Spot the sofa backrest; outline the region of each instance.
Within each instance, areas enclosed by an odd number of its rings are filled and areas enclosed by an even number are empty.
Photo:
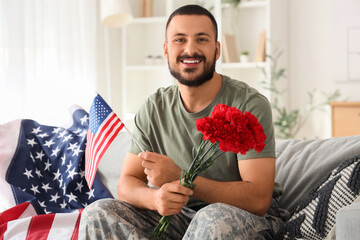
[[[279,202],[280,207],[284,208],[290,211],[294,210],[297,205],[323,178],[327,176],[329,172],[335,168],[343,161],[355,156],[360,155],[360,135],[355,136],[341,137],[323,139],[301,140],[276,140],[276,152],[277,156],[276,165],[276,172],[275,181],[281,184],[284,190]]]

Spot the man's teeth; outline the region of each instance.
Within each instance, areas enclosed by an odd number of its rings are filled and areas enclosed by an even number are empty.
[[[199,60],[183,60],[183,63],[194,64],[194,63],[198,63],[201,61]]]

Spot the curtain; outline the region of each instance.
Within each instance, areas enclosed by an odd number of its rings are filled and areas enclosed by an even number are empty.
[[[36,120],[43,124],[64,124],[69,117],[67,110],[73,104],[79,105],[88,111],[95,93],[98,74],[97,69],[97,27],[99,23],[97,10],[98,8],[96,0],[0,0],[0,124],[19,118],[28,118]]]

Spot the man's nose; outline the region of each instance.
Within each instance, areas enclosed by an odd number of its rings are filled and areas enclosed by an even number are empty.
[[[196,42],[194,40],[191,40],[187,41],[187,42],[184,47],[184,54],[191,56],[192,56],[196,53],[198,53],[198,48]]]

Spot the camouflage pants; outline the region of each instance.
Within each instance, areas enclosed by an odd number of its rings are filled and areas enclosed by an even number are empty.
[[[259,217],[244,210],[222,203],[211,204],[203,208],[197,212],[188,208],[184,207],[181,213],[174,216],[164,238],[173,240],[176,239],[216,239],[220,240],[231,239],[242,239],[246,240],[259,239],[273,239],[275,234],[283,224],[284,211],[277,207],[277,202],[273,201],[268,213],[263,217]],[[85,208],[82,214],[79,232],[79,240],[92,239],[96,240],[105,239],[130,239],[137,240],[148,239],[151,232],[157,224],[161,217],[156,211],[138,209],[124,202],[113,199],[105,199],[97,201]]]

